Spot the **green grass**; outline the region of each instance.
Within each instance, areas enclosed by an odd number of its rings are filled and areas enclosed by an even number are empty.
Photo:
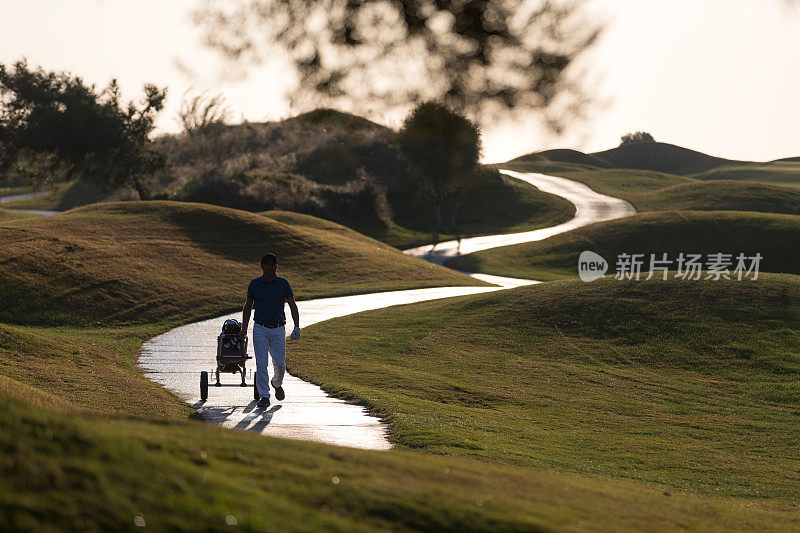
[[[565,149],[549,150],[525,155],[515,159],[511,162],[532,162],[545,161],[599,168],[636,169],[656,171],[685,176],[726,166],[748,165],[752,162],[730,160],[712,156],[693,150],[667,143],[655,142],[622,145],[608,150],[587,154],[574,150]]]
[[[91,205],[54,218],[3,222],[0,279],[5,318],[28,325],[0,324],[0,514],[9,529],[122,529],[140,515],[150,528],[227,530],[226,518],[249,530],[482,531],[697,529],[783,530],[800,527],[797,511],[797,371],[797,283],[793,277],[765,277],[741,293],[714,285],[664,284],[561,283],[484,296],[389,309],[310,327],[293,351],[290,369],[309,376],[340,396],[353,399],[386,416],[400,450],[372,452],[261,437],[188,420],[193,409],[143,376],[134,365],[142,341],[176,325],[238,307],[245,281],[257,274],[257,260],[266,246],[278,251],[282,269],[301,297],[438,284],[475,284],[473,280],[423,264],[333,222],[287,212],[248,213],[204,205],[158,202]]]
[[[185,253],[202,266],[203,292],[185,294],[163,315],[145,310],[129,313],[139,325],[112,328],[116,318],[90,308],[119,297],[107,287],[65,315],[70,320],[101,318],[93,328],[0,325],[0,513],[10,529],[121,529],[140,515],[151,528],[223,530],[234,516],[239,527],[251,530],[356,530],[504,531],[716,528],[774,530],[800,526],[792,499],[797,481],[787,420],[777,420],[777,409],[794,401],[794,359],[778,357],[795,347],[785,318],[795,312],[795,286],[775,277],[760,294],[724,299],[708,328],[717,328],[737,365],[710,379],[715,351],[695,365],[686,343],[659,341],[664,331],[685,331],[673,324],[660,329],[653,318],[642,331],[626,320],[595,322],[591,310],[603,305],[623,315],[629,307],[648,312],[637,297],[678,320],[685,320],[662,305],[675,288],[638,295],[600,290],[586,295],[583,284],[542,287],[551,297],[525,289],[494,296],[400,307],[312,326],[293,350],[290,369],[307,374],[338,395],[361,402],[388,419],[398,450],[371,452],[268,438],[191,421],[192,408],[147,379],[134,367],[139,345],[148,337],[214,310],[222,287],[236,286],[230,262],[253,238],[284,244],[297,237],[300,249],[286,255],[300,261],[290,279],[304,279],[312,291],[328,289],[303,254],[329,254],[327,267],[355,276],[366,267],[353,258],[357,251],[371,254],[375,242],[332,222],[287,212],[252,214],[206,206],[152,202],[98,205],[51,218],[72,220],[68,225],[10,222],[2,230],[23,232],[39,247],[19,241],[3,260],[4,276],[18,271],[34,250],[47,248],[41,269],[57,281],[61,263],[98,272],[117,264],[116,276],[153,284],[178,271],[193,281],[199,279]],[[760,343],[750,365],[744,359],[754,341],[751,327],[731,337],[722,309],[750,310],[741,301],[756,307]],[[712,444],[691,440],[709,430],[709,410],[722,409],[723,435],[738,437],[706,458]],[[403,256],[392,250],[371,257],[371,268],[391,269]],[[653,362],[649,341],[675,347],[661,366]],[[757,409],[761,443],[767,435],[771,448],[754,449],[749,429]],[[703,341],[714,340],[692,314],[690,333]],[[693,447],[660,453],[672,437]],[[158,255],[170,257],[146,271],[136,261],[153,262]],[[769,449],[776,453],[771,472],[765,473]],[[411,262],[404,266],[407,277],[419,277]],[[40,309],[30,309],[29,323],[37,323]],[[665,415],[639,417],[640,408]],[[729,385],[720,400],[717,380]],[[240,267],[250,278],[250,261]]]
[[[80,206],[103,201],[107,194],[95,185],[78,180],[55,184],[52,188],[52,192],[33,198],[4,203],[4,207],[12,207],[18,209],[64,211]]]
[[[184,420],[195,412],[192,408],[157,384],[145,378],[135,366],[142,342],[178,324],[165,324],[122,328],[37,328],[0,324],[0,378],[24,388],[22,392],[11,396],[50,409],[75,410],[176,420]]]
[[[574,204],[560,197],[542,192],[530,184],[511,178],[503,176],[501,180],[482,183],[470,191],[459,211],[458,228],[463,237],[529,231],[562,223],[572,218],[575,212]],[[398,209],[395,214],[396,224],[373,236],[398,248],[403,249],[434,242],[434,237],[427,228],[435,227],[432,202],[422,202],[413,207]],[[449,232],[439,236],[440,240],[453,239],[457,236]],[[445,205],[445,213],[449,212],[452,201]]]
[[[578,281],[555,282],[512,290],[362,313],[308,327],[303,344],[294,349],[290,369],[341,397],[359,400],[389,420],[393,439],[404,449],[511,465],[534,471],[549,468],[666,485],[670,489],[723,498],[746,498],[790,504],[800,498],[800,461],[796,453],[800,423],[800,277],[768,274],[749,282],[701,282],[681,281],[619,282],[608,278],[588,285]]]
[[[528,231],[565,222],[574,216],[574,205],[560,197],[542,192],[527,183],[503,176],[501,180],[483,182],[466,197],[460,212],[458,227],[463,236],[471,236]],[[423,229],[434,226],[432,202],[425,202],[396,213],[395,220],[386,226],[357,226],[358,231],[397,248],[404,249],[435,242],[435,235]],[[266,211],[266,213],[283,213],[277,218],[293,216],[293,220],[300,220],[308,215],[291,215],[286,211]],[[443,233],[437,237],[442,241],[457,238],[453,233]],[[318,221],[325,220],[315,217],[308,217]],[[452,203],[447,203],[446,210],[450,209]],[[332,226],[344,227],[330,222]]]
[[[142,324],[219,315],[241,307],[247,282],[261,274],[257,263],[266,250],[278,254],[281,273],[293,284],[298,299],[420,287],[477,284],[471,278],[408,256],[379,242],[337,225],[335,231],[295,226],[250,213],[208,205],[173,202],[124,202],[83,207],[54,217],[9,221],[0,226],[0,239],[5,244],[0,251],[0,300],[0,322],[37,325]]]
[[[765,163],[755,163],[747,165],[727,165],[691,175],[694,179],[705,180],[742,180],[762,182],[796,187],[800,187],[800,161],[774,161]]]
[[[159,424],[152,421],[48,411],[0,398],[0,511],[6,528],[13,530],[71,529],[112,530],[131,528],[137,518],[155,530],[230,530],[232,523],[247,531],[574,531],[588,529],[603,531],[658,529],[737,529],[778,530],[799,526],[794,506],[767,501],[711,497],[673,490],[666,495],[664,485],[610,479],[602,476],[579,475],[548,469],[522,469],[476,461],[403,452],[372,452],[275,439],[194,422]]]
[[[0,223],[1,223],[13,220],[24,219],[38,218],[40,215],[29,213],[22,211],[18,211],[11,209],[0,208]]]
[[[577,277],[578,257],[582,251],[589,250],[599,254],[609,262],[609,273],[614,273],[618,254],[641,253],[648,262],[651,253],[660,259],[665,252],[674,262],[680,253],[710,254],[715,253],[745,254],[749,256],[759,253],[763,256],[759,270],[767,272],[800,273],[800,257],[795,251],[800,245],[800,216],[743,212],[654,212],[590,225],[540,241],[491,249],[463,256],[446,262],[448,266],[467,271],[547,281],[557,279]],[[648,263],[643,266],[644,272],[650,268]]]
[[[546,163],[550,163],[555,165],[562,164],[574,168],[592,169],[597,168],[608,168],[610,163],[593,155],[570,149],[553,149],[524,155],[509,161],[509,163],[535,163],[539,164]]]
[[[767,213],[800,214],[800,189],[792,187],[746,181],[719,180],[715,181],[685,183],[646,193],[627,195],[638,211],[689,210],[710,211],[750,211]]]
[[[800,214],[800,192],[794,187],[756,181],[714,180],[707,181],[652,171],[628,169],[595,169],[591,170],[559,166],[548,168],[549,163],[533,162],[515,163],[511,162],[502,167],[520,171],[550,173],[583,183],[597,192],[627,200],[639,211],[694,210],[708,211],[729,210]]]
[[[540,163],[522,163],[510,162],[502,165],[502,168],[523,172],[529,172],[550,173],[583,183],[599,193],[628,200],[635,205],[635,199],[643,194],[679,185],[696,183],[694,180],[676,175],[653,171],[628,169],[576,169],[568,170],[548,169]]]
[[[0,197],[12,196],[13,195],[29,193],[34,191],[34,187],[29,185],[22,185],[18,186],[12,186],[0,187]]]

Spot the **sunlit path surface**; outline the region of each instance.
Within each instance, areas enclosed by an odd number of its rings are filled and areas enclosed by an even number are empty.
[[[148,378],[160,384],[197,408],[207,420],[229,427],[250,430],[278,437],[294,438],[369,449],[387,449],[391,447],[380,420],[367,414],[364,408],[328,396],[318,387],[289,375],[285,377],[286,400],[277,403],[273,394],[271,408],[263,410],[256,407],[251,386],[241,388],[239,375],[222,374],[223,387],[209,386],[209,396],[206,402],[200,402],[199,375],[201,370],[214,370],[217,336],[225,319],[232,318],[241,319],[241,312],[230,315],[179,327],[152,339],[143,345],[139,363]],[[302,301],[298,304],[302,326],[362,311],[443,298],[498,290],[522,285],[530,282],[493,277],[510,281],[505,286],[487,287],[450,287],[406,290]],[[247,383],[252,386],[255,361],[248,361]],[[291,367],[292,342],[287,342],[287,359]],[[253,355],[252,346],[248,346],[249,355]]]
[[[229,427],[258,432],[271,436],[315,441],[351,447],[381,450],[392,448],[381,420],[369,415],[364,408],[330,397],[320,388],[288,374],[284,382],[285,400],[279,403],[272,394],[272,405],[267,409],[258,408],[253,399],[253,382],[254,360],[248,361],[247,387],[241,387],[239,375],[222,374],[223,387],[209,386],[209,398],[201,403],[199,385],[200,371],[208,370],[212,384],[216,353],[216,340],[225,319],[232,318],[241,319],[240,312],[229,315],[176,328],[144,343],[138,363],[148,378],[160,384],[195,407],[207,420]],[[466,239],[461,241],[461,254],[503,245],[538,240],[591,223],[630,215],[636,212],[627,202],[595,193],[586,186],[566,179],[535,174],[505,172],[510,175],[528,181],[544,191],[562,196],[576,204],[576,216],[568,222],[554,227],[523,233]],[[489,292],[532,284],[538,282],[481,274],[470,274],[474,278],[493,283],[495,287],[449,287],[406,290],[321,299],[298,302],[302,326],[363,311],[450,297]],[[405,252],[437,262],[458,254],[458,247],[448,243],[441,243],[432,254],[429,246]],[[291,369],[292,344],[287,342],[287,362]],[[248,346],[249,355],[253,355],[252,346]]]
[[[450,241],[408,249],[403,252],[441,265],[444,261],[458,256],[492,248],[541,240],[589,224],[633,215],[637,212],[629,202],[597,193],[584,184],[564,178],[533,173],[523,173],[502,169],[502,173],[529,183],[544,192],[560,196],[576,205],[576,213],[573,219],[559,225],[526,232],[501,235],[484,236]]]

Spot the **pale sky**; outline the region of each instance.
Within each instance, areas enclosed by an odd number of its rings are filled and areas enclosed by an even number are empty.
[[[752,160],[766,160],[800,155],[800,7],[788,0],[593,0],[587,5],[592,16],[606,20],[606,32],[579,66],[598,102],[588,120],[569,129],[561,139],[543,134],[535,117],[526,117],[484,131],[484,160],[501,161],[526,153],[552,147],[566,147],[592,151],[614,147],[625,132],[645,129],[658,139],[719,156]],[[67,70],[103,87],[115,76],[127,97],[140,96],[145,81],[169,87],[167,105],[158,122],[159,131],[177,131],[176,112],[186,89],[224,94],[236,120],[244,117],[252,121],[277,120],[292,115],[283,92],[292,82],[280,60],[249,72],[246,78],[220,75],[220,65],[214,53],[202,47],[198,32],[185,17],[196,0],[25,0],[0,0],[0,62],[7,64],[26,55],[30,64],[56,70]]]

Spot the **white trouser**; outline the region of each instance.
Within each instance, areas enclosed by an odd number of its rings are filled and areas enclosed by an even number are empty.
[[[254,323],[252,332],[256,366],[256,386],[261,397],[270,398],[268,362],[268,355],[272,356],[274,375],[271,382],[273,387],[281,387],[285,371],[285,361],[286,343],[285,326],[274,328],[267,328],[258,324]]]

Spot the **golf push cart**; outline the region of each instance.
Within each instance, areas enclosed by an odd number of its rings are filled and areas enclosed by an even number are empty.
[[[234,319],[228,319],[223,323],[222,330],[217,339],[216,369],[211,372],[215,373],[216,381],[213,385],[217,387],[223,386],[220,380],[220,373],[241,374],[241,387],[248,386],[245,379],[246,371],[246,361],[253,358],[247,355],[247,348],[248,340],[247,336],[240,340],[237,336],[241,330],[241,323]],[[200,384],[201,400],[208,399],[209,371],[200,371]],[[255,381],[256,372],[254,372],[253,388],[255,401],[260,398]]]

